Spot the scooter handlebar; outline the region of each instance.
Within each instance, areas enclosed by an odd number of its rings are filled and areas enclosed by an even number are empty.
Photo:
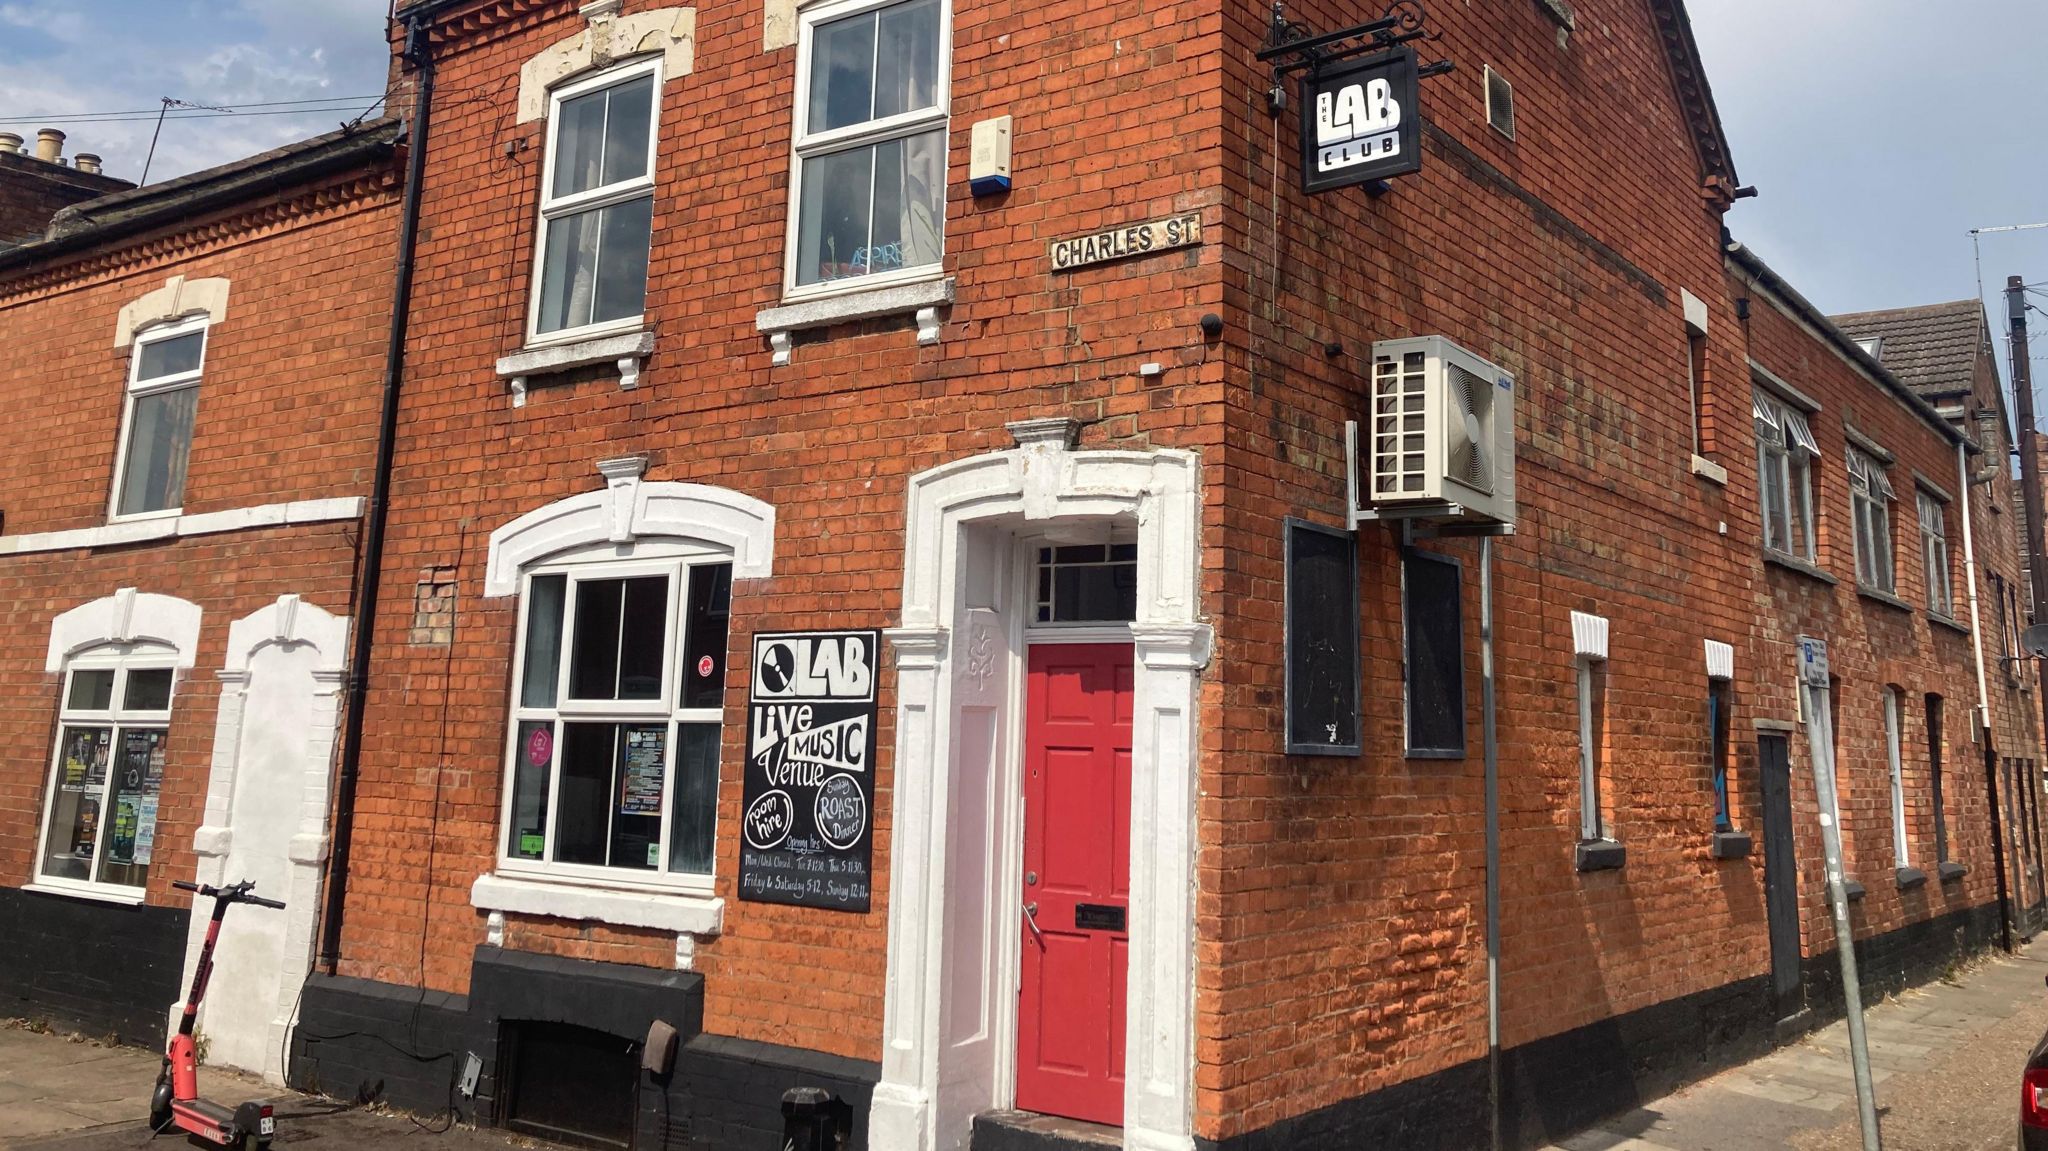
[[[201,890],[200,885],[190,882],[173,880],[171,885],[175,888],[185,890],[197,892]]]
[[[242,901],[259,906],[283,911],[287,906],[284,902],[251,895],[245,895]]]

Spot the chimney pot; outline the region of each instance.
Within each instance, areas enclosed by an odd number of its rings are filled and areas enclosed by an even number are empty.
[[[19,154],[22,150],[23,137],[17,133],[7,132],[0,132],[0,152]]]
[[[44,128],[37,131],[36,157],[50,163],[62,163],[62,148],[66,136],[62,131],[51,128]]]
[[[101,159],[99,155],[88,153],[78,153],[74,160],[74,166],[78,171],[90,174],[100,174],[102,165]]]

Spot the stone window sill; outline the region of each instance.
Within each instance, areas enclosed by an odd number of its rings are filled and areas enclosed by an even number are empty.
[[[879,317],[914,314],[919,345],[936,345],[940,339],[939,309],[954,304],[956,282],[953,276],[927,281],[902,284],[784,304],[757,312],[756,328],[768,336],[776,367],[790,364],[794,333]]]
[[[1844,886],[1844,891],[1846,899],[1851,902],[1861,901],[1866,896],[1866,888],[1857,879],[1845,879]]]
[[[1625,865],[1626,859],[1625,847],[1611,838],[1578,843],[1575,853],[1575,866],[1580,873],[1620,869]]]
[[[1928,618],[1934,623],[1955,631],[1964,636],[1968,636],[1972,634],[1970,627],[1950,615],[1933,611],[1928,611]]]
[[[88,887],[32,882],[22,886],[21,890],[48,895],[128,906],[139,906],[145,902],[145,893],[140,889],[92,886]]]
[[[1969,868],[1965,865],[1950,861],[1943,861],[1938,866],[1937,871],[1940,882],[1947,883],[1959,880],[1969,873]]]
[[[1729,476],[1726,467],[1695,453],[1691,458],[1691,472],[1696,476],[1720,486],[1724,487],[1728,484]]]
[[[1753,847],[1752,837],[1747,833],[1736,831],[1715,832],[1712,842],[1712,858],[1723,860],[1744,858],[1751,854]]]
[[[1925,872],[1917,868],[1908,866],[1895,869],[1895,881],[1899,891],[1908,891],[1924,886],[1928,878]]]
[[[531,915],[575,921],[594,921],[615,926],[638,927],[702,936],[718,935],[722,929],[723,899],[713,896],[687,892],[629,891],[485,874],[473,881],[471,905],[479,910]]]
[[[608,362],[616,364],[622,391],[638,387],[641,366],[654,349],[656,335],[650,330],[639,330],[525,349],[498,359],[495,366],[496,375],[508,381],[514,407],[524,407],[530,382],[533,378]]]
[[[1870,585],[1859,583],[1857,588],[1858,596],[1911,615],[1914,609],[1911,604],[1891,592]]]
[[[1792,557],[1788,554],[1772,550],[1765,550],[1764,555],[1765,562],[1830,585],[1835,585],[1839,583],[1838,579],[1812,563]]]
[[[360,518],[365,501],[360,497],[340,497],[245,507],[136,522],[125,521],[100,527],[0,537],[0,555],[118,546],[276,526],[286,526]]]

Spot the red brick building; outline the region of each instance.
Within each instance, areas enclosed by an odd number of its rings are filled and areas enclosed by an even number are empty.
[[[245,992],[209,1002],[203,1022],[214,1060],[281,1077],[281,1042],[309,964],[327,827],[327,798],[364,501],[369,485],[395,222],[394,125],[386,120],[139,190],[106,193],[56,212],[32,240],[0,250],[0,311],[13,347],[0,379],[9,400],[8,449],[0,459],[0,688],[6,749],[0,775],[0,1011],[140,1043],[159,1043],[193,964],[192,899],[170,883],[249,878],[291,907],[281,914],[250,909],[227,924],[218,953],[219,976]]]
[[[1817,841],[1820,706],[1791,697],[1802,638],[1827,642],[1838,785],[1871,987],[1922,979],[1995,935],[2000,912],[2000,827],[1983,757],[2039,758],[2015,684],[1981,690],[1971,600],[2012,558],[1984,540],[2011,505],[1965,432],[1725,236],[1738,182],[1677,0],[1457,8],[1379,30],[1455,67],[1402,89],[1297,87],[1299,49],[1359,19],[1349,7],[752,0],[418,0],[399,11],[392,106],[408,115],[409,208],[373,201],[402,271],[398,330],[367,287],[325,311],[357,372],[392,338],[395,448],[388,497],[363,515],[360,599],[376,588],[358,722],[339,742],[318,972],[298,990],[289,1074],[297,1085],[618,1145],[780,1146],[785,1089],[823,1087],[853,1145],[895,1151],[1017,1146],[1038,1114],[1108,1126],[1128,1148],[1447,1147],[1540,1143],[1734,1060],[1838,1008]],[[339,457],[284,455],[286,473],[366,492],[370,388],[334,423],[363,431]],[[1308,193],[1301,166],[1354,160],[1358,146],[1421,159],[1385,184]],[[305,548],[265,547],[235,571],[273,604]],[[1403,518],[1406,476],[1463,494]],[[28,724],[54,731],[54,668]],[[23,812],[64,783],[18,787]]]
[[[1495,1100],[1507,1143],[1540,1142],[1741,1056],[1831,1009],[1814,787],[1790,684],[1800,635],[1830,643],[1845,716],[1839,770],[1873,987],[1922,978],[1993,935],[1999,910],[1976,706],[1988,702],[1997,746],[2036,747],[2007,694],[1978,698],[1971,626],[1925,584],[1918,492],[1933,497],[1950,587],[1973,585],[1959,537],[1978,522],[1968,438],[1723,236],[1737,182],[1680,5],[1663,0],[1436,13],[1418,50],[1457,69],[1421,81],[1411,143],[1424,167],[1373,191],[1302,192],[1295,89],[1257,51],[1355,21],[1339,5],[1291,4],[1281,31],[1257,7],[944,4],[944,0],[651,4],[421,0],[400,12],[395,96],[428,123],[383,582],[391,608],[376,615],[361,752],[343,762],[333,968],[307,985],[292,1069],[297,1083],[440,1109],[471,1053],[483,1072],[465,1113],[533,1132],[775,1146],[784,1088],[824,1086],[856,1146],[939,1149],[1016,1138],[1016,1111],[1112,1124],[1126,1147],[1483,1146]],[[1503,378],[1514,418],[1513,534],[1485,546],[1422,521],[1358,524],[1346,421],[1371,441],[1374,382],[1408,370],[1380,341],[1445,336]],[[1499,805],[1488,806],[1480,582],[1493,585]],[[1896,479],[1877,513],[1847,500],[1850,445]],[[1782,484],[1791,401],[1809,509],[1796,547]],[[1882,515],[1897,544],[1858,587],[1851,524]],[[1498,911],[1500,1091],[1489,1093],[1489,904]],[[1487,892],[1490,821],[1499,832],[1498,903]]]

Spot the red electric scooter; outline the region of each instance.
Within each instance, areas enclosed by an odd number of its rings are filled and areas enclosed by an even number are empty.
[[[238,902],[282,910],[286,904],[252,895],[253,881],[246,881],[220,888],[174,880],[172,886],[216,899],[193,981],[176,1035],[171,1039],[152,1095],[150,1125],[154,1134],[175,1128],[220,1146],[268,1149],[275,1133],[275,1123],[271,1105],[249,1101],[233,1109],[197,1098],[197,1054],[194,1036],[196,1016],[211,975],[213,954],[227,907]]]

